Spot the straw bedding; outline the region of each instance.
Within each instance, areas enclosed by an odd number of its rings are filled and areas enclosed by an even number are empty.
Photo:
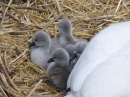
[[[127,21],[130,20],[130,0],[28,0],[28,2],[25,2],[19,0],[7,0],[10,2],[3,3],[1,0],[0,5],[0,20],[1,24],[0,29],[0,81],[0,97],[30,97],[35,94],[39,94],[50,95],[44,97],[62,97],[66,93],[63,91],[59,91],[52,88],[47,85],[47,82],[50,82],[46,76],[45,70],[39,66],[33,65],[30,61],[29,57],[29,53],[30,49],[28,48],[28,44],[29,44],[34,33],[40,29],[44,29],[51,37],[59,36],[59,33],[57,31],[58,24],[58,20],[63,19],[61,18],[66,18],[72,21],[73,27],[73,33],[75,37],[82,38],[89,40],[97,33],[101,30],[110,25],[116,23],[123,21]]]

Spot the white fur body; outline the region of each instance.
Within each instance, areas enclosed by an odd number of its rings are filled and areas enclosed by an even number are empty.
[[[47,62],[51,56],[51,53],[50,55],[48,50],[45,50],[41,47],[38,48],[32,48],[30,55],[31,60],[34,64],[38,64],[44,68],[46,69],[49,64]]]
[[[88,44],[86,48],[79,59],[71,73],[68,80],[67,85],[68,89],[70,86],[71,91],[64,97],[130,97],[130,21],[126,22],[124,22],[113,25],[99,32]]]

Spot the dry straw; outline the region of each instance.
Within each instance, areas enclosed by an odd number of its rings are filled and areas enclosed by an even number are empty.
[[[4,3],[0,1],[0,19],[1,23],[0,28],[0,69],[1,67],[0,74],[0,94],[3,97],[9,97],[8,94],[12,97],[31,97],[31,95],[38,94],[51,95],[48,97],[62,97],[66,92],[60,92],[52,88],[47,85],[48,79],[44,70],[39,66],[35,66],[30,62],[29,55],[29,51],[28,44],[33,36],[34,33],[40,29],[44,29],[50,36],[54,37],[59,35],[57,31],[58,21],[63,18],[66,18],[72,21],[73,27],[73,33],[75,37],[83,38],[89,40],[97,33],[101,30],[110,25],[116,23],[123,21],[128,21],[130,18],[130,0],[28,0],[28,2],[24,2],[17,0],[6,0],[10,2]],[[27,0],[22,0],[25,1]]]

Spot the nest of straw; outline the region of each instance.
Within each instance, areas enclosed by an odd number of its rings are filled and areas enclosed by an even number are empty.
[[[73,25],[73,33],[75,37],[83,38],[89,40],[97,33],[101,30],[110,25],[119,22],[124,21],[128,21],[130,18],[130,0],[29,0],[25,2],[18,0],[12,1],[14,0],[7,0],[7,3],[0,2],[0,20],[1,24],[0,29],[0,69],[1,67],[0,74],[0,93],[1,97],[30,97],[35,94],[40,94],[49,95],[49,97],[60,97],[66,94],[64,92],[60,92],[48,86],[46,83],[48,80],[45,70],[38,66],[34,65],[30,62],[29,55],[29,51],[28,44],[36,31],[43,29],[52,37],[60,35],[57,33],[58,21],[63,18],[71,20]]]

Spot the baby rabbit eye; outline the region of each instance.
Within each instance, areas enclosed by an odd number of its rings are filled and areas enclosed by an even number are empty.
[[[37,41],[37,39],[34,40]]]
[[[82,52],[77,52],[80,53]]]

